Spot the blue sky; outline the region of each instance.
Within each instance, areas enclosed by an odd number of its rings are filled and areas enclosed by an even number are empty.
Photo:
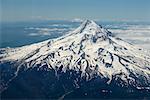
[[[23,21],[41,19],[72,19],[76,18],[89,19],[111,20],[143,20],[145,21],[150,20],[150,0],[0,0],[1,1],[1,5],[0,9],[1,13],[1,21]]]

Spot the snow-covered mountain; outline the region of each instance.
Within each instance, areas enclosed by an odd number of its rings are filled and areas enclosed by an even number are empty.
[[[55,39],[48,40],[38,43],[17,48],[6,48],[0,50],[0,63],[2,71],[1,86],[1,91],[7,90],[7,88],[12,81],[23,71],[25,72],[29,69],[37,68],[37,71],[41,69],[41,68],[46,71],[53,70],[55,71],[55,76],[59,77],[59,72],[65,73],[69,71],[74,71],[77,73],[81,72],[80,78],[75,78],[73,82],[76,88],[80,88],[79,79],[85,78],[86,83],[99,76],[101,79],[106,79],[105,84],[110,84],[115,80],[120,82],[119,85],[123,87],[133,86],[135,88],[141,90],[145,89],[149,91],[150,89],[150,52],[126,42],[119,38],[117,38],[109,31],[101,26],[96,24],[95,22],[90,20],[86,20],[75,30],[70,32],[66,35],[62,37]],[[5,69],[5,65],[9,66],[9,71]]]

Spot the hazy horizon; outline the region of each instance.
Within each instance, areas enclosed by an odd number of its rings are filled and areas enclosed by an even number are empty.
[[[148,0],[123,0],[125,1],[119,0],[73,0],[75,1],[69,0],[14,0],[1,0],[1,16],[0,21],[3,22],[8,22],[23,21],[42,20],[69,20],[77,18],[82,19],[89,19],[96,20],[98,19],[103,21],[106,20],[117,20],[142,21],[150,21],[150,15],[149,10],[150,12],[150,5],[149,7],[150,1]]]

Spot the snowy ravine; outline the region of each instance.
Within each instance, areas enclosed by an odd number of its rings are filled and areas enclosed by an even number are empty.
[[[62,37],[55,39],[48,40],[38,43],[17,48],[8,48],[0,49],[0,59],[1,79],[0,92],[7,91],[7,89],[14,79],[23,72],[36,68],[37,71],[41,70],[44,71],[48,71],[53,70],[58,80],[59,80],[60,72],[64,74],[69,71],[72,71],[76,73],[80,73],[79,77],[74,78],[73,83],[75,88],[80,88],[81,86],[80,82],[83,78],[86,83],[98,77],[105,80],[104,84],[108,85],[115,81],[119,84],[120,87],[132,87],[138,90],[146,90],[148,95],[150,88],[150,52],[126,42],[121,39],[116,37],[110,32],[106,29],[101,26],[96,24],[95,22],[90,20],[86,20],[75,30],[70,32],[66,35]],[[103,92],[107,92],[105,89]],[[64,95],[68,93],[67,92],[66,91]],[[102,83],[97,83],[100,84]]]

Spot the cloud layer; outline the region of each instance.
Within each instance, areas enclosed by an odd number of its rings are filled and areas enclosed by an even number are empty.
[[[103,27],[107,28],[114,34],[118,37],[119,37],[125,40],[138,46],[140,46],[146,48],[150,50],[150,25],[148,24],[144,25],[146,24],[132,24],[122,23],[120,24],[107,24]],[[53,35],[54,37],[54,35],[61,36],[68,33],[70,31],[75,29],[76,27],[74,26],[74,22],[70,23],[72,24],[66,24],[64,23],[62,24],[55,23],[51,24],[46,26],[48,27],[30,27],[26,28],[26,30],[31,31],[28,35],[31,36],[49,36]]]

